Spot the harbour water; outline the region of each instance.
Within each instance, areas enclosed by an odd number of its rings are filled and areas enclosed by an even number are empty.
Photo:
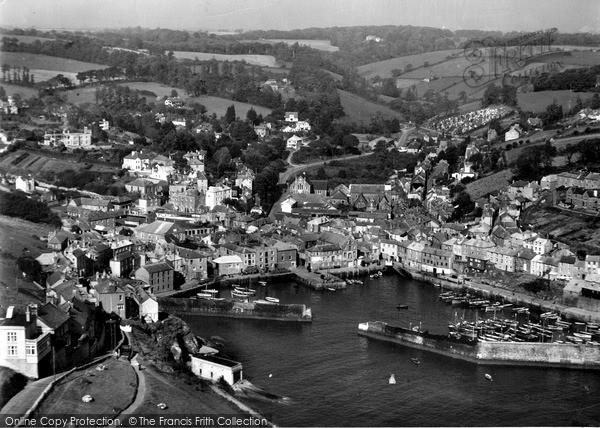
[[[270,392],[290,398],[284,402],[254,401],[250,404],[279,426],[543,426],[600,425],[600,373],[593,371],[482,366],[391,343],[359,337],[356,332],[359,321],[378,320],[406,327],[419,325],[433,333],[446,333],[448,321],[456,316],[475,319],[475,311],[459,309],[445,304],[438,299],[440,290],[431,285],[390,275],[375,279],[365,278],[365,285],[352,285],[337,291],[317,291],[287,283],[269,283],[267,287],[257,287],[260,297],[267,295],[279,298],[282,303],[301,303],[313,308],[313,323],[307,324],[192,316],[184,317],[195,333],[202,337],[220,336],[228,341],[222,352],[243,363],[245,377]],[[387,384],[391,374],[395,375],[396,385]],[[409,305],[409,309],[397,309],[398,304]],[[486,379],[485,373],[492,374],[493,381]],[[411,358],[418,358],[421,364],[415,364]],[[478,317],[487,316],[479,311]]]

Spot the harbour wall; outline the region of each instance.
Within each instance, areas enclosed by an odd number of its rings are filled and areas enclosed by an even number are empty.
[[[600,370],[600,347],[581,344],[574,344],[515,342],[477,342],[470,344],[459,341],[446,340],[442,335],[438,337],[397,327],[393,327],[381,322],[370,322],[359,325],[358,335],[379,340],[383,340],[433,352],[454,358],[487,365],[506,365],[548,367],[558,367],[574,369],[591,369]]]
[[[261,319],[281,321],[306,322],[312,322],[312,314],[311,309],[302,304],[286,304],[270,303],[248,302],[240,302],[233,300],[224,300],[192,299],[164,297],[166,298],[158,298],[159,311],[175,315],[197,315],[252,319]]]
[[[395,263],[393,267],[396,272],[402,275],[409,276],[414,279],[450,289],[457,290],[468,290],[486,298],[499,300],[516,305],[527,306],[537,311],[542,312],[552,311],[560,314],[563,319],[577,320],[587,322],[593,322],[600,323],[600,312],[593,312],[578,308],[567,306],[563,304],[539,299],[539,298],[480,283],[474,280],[462,282],[456,279],[450,279],[409,270],[399,263]]]

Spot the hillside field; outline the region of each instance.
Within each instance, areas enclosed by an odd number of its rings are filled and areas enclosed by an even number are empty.
[[[28,98],[33,97],[38,95],[38,90],[33,87],[28,87],[22,86],[6,83],[0,83],[0,86],[5,89],[7,95],[15,96],[13,95],[18,94],[23,98]]]
[[[412,55],[375,62],[358,67],[358,73],[363,77],[369,80],[378,75],[382,78],[391,77],[392,70],[397,69],[404,70],[407,64],[411,64],[414,68],[422,66],[426,61],[432,64],[442,61],[446,61],[447,56],[462,52],[460,49],[452,49],[454,50],[449,50],[423,53],[423,54]],[[415,76],[402,75],[401,78],[413,77]],[[426,68],[422,70],[429,70]],[[428,76],[427,74],[422,77]]]
[[[547,105],[552,104],[554,100],[565,110],[569,108],[569,101],[572,108],[575,104],[579,96],[583,100],[585,100],[592,97],[593,93],[587,92],[575,92],[568,90],[559,90],[557,91],[549,91],[533,92],[518,94],[518,104],[521,109],[525,111],[530,111],[536,113],[540,113],[546,110]]]
[[[375,115],[376,112],[380,112],[381,114],[389,119],[396,117],[400,118],[401,114],[385,106],[379,105],[358,96],[342,90],[338,90],[342,106],[346,115],[345,119],[351,122],[366,124],[370,122],[370,118]]]
[[[13,67],[20,67],[27,66],[30,70],[30,74],[33,75],[36,82],[40,82],[48,80],[54,77],[58,74],[62,74],[69,79],[75,84],[77,83],[76,74],[80,72],[95,69],[105,69],[109,66],[93,63],[84,62],[51,56],[16,52],[0,52],[0,60],[2,64],[7,64]]]
[[[189,51],[173,51],[175,58],[180,59],[185,59],[205,61],[213,59],[213,58],[219,61],[244,61],[249,64],[270,67],[277,67],[275,57],[268,55],[254,55],[250,54],[238,55],[216,54],[212,53],[205,53]]]
[[[1,52],[0,55],[2,64],[8,64],[13,67],[21,67],[25,66],[31,69],[33,74],[33,69],[56,71],[55,75],[60,72],[67,72],[76,73],[93,69],[105,69],[109,66],[99,64],[79,61],[51,56],[17,52]]]

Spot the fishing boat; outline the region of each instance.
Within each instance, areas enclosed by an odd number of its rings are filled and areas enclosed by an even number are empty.
[[[391,384],[396,384],[395,376],[396,375],[392,374],[389,379],[388,383]]]
[[[275,303],[279,303],[279,299],[274,297],[265,297],[265,300],[269,301],[267,302]]]
[[[421,364],[420,360],[417,358],[411,358],[411,360],[413,363],[418,365]]]
[[[486,372],[485,377],[486,379],[490,381],[494,380],[493,379],[491,375],[487,373]]]

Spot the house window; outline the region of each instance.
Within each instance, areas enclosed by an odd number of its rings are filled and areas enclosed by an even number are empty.
[[[17,350],[17,346],[15,345],[9,345],[7,348],[7,355],[10,356],[17,356],[18,354]]]
[[[7,341],[10,342],[16,342],[17,340],[17,333],[15,332],[8,332],[7,335]]]
[[[35,345],[28,345],[30,344],[26,345],[26,354],[29,355],[35,355],[36,353]]]
[[[117,306],[117,310],[124,310],[124,304],[118,304]]]
[[[123,296],[121,293],[119,296],[119,301],[123,301]]]

